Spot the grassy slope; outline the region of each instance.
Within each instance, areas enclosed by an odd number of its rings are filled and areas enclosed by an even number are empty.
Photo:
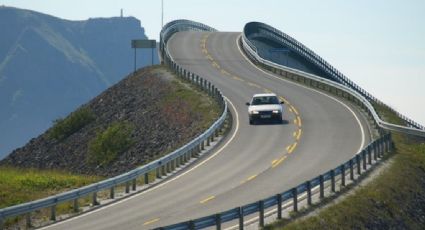
[[[0,208],[2,208],[34,200],[58,193],[98,181],[104,178],[84,175],[73,175],[67,172],[54,171],[50,170],[26,169],[21,169],[9,167],[0,167]],[[175,91],[166,97],[162,105],[163,112],[168,112],[174,115],[170,122],[179,122],[185,125],[184,123],[193,122],[187,117],[176,116],[181,112],[179,105],[181,103],[186,103],[190,106],[184,107],[192,112],[200,112],[201,120],[197,125],[203,129],[208,127],[216,120],[219,115],[219,109],[218,105],[212,98],[206,97],[204,93],[179,80],[173,80]],[[164,153],[169,153],[171,149]]]
[[[295,221],[284,226],[282,222],[268,227],[271,229],[423,229],[425,225],[425,144],[401,134],[393,133],[393,139],[395,143],[396,150],[393,156],[393,164],[370,184],[357,190],[354,194],[348,197],[339,203],[323,210],[318,215],[311,217]],[[399,118],[383,107],[377,107],[378,111],[384,119],[394,123],[401,123]]]

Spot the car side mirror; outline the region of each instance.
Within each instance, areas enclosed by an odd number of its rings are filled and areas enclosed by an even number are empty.
[[[281,101],[280,104],[285,104],[284,101]]]
[[[245,103],[247,104],[245,105],[250,106],[250,103],[248,102]]]

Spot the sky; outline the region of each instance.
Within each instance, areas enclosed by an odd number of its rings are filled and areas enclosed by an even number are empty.
[[[270,25],[290,35],[314,51],[356,83],[381,100],[424,126],[425,123],[425,0],[400,1],[396,0],[353,0],[349,1],[331,0],[301,0],[297,1],[286,0],[164,0],[164,23],[177,19],[188,19],[204,23],[221,31],[241,31],[246,23],[252,21],[259,21]],[[139,19],[149,38],[158,39],[161,26],[161,0],[71,0],[0,0],[0,5],[4,5],[33,10],[70,20],[84,20],[90,18],[119,16],[122,8],[125,16],[133,16]]]

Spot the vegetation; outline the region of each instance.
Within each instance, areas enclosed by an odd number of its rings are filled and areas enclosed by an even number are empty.
[[[392,164],[380,175],[371,183],[362,188],[357,189],[354,194],[334,205],[321,211],[315,216],[293,222],[285,225],[283,221],[267,227],[269,229],[423,229],[425,222],[425,144],[418,139],[397,133],[393,133],[393,138],[396,148],[392,160]],[[375,106],[382,118],[392,123],[402,124],[402,120],[384,106]]]
[[[86,185],[100,180],[100,177],[92,176],[83,176],[75,175],[65,172],[48,170],[26,169],[22,169],[2,166],[0,169],[0,208],[2,208],[30,201],[42,198],[63,191],[68,190]]]
[[[54,125],[50,131],[49,135],[50,137],[60,141],[61,140],[65,139],[69,136],[76,132],[94,120],[95,120],[95,117],[91,110],[87,108],[82,108],[72,113],[67,117],[65,119],[61,119],[61,118],[54,121]]]
[[[102,132],[98,133],[96,137],[91,141],[89,142],[88,151],[88,162],[100,165],[106,165],[110,163],[115,160],[119,153],[121,153],[127,150],[133,144],[133,140],[131,138],[132,126],[128,123],[114,123]]]
[[[205,96],[205,93],[200,91],[194,87],[188,84],[186,84],[178,80],[174,80],[172,84],[172,92],[165,97],[161,103],[162,111],[165,114],[170,114],[170,121],[183,126],[186,127],[195,121],[191,119],[189,115],[195,113],[198,115],[198,121],[200,121],[199,127],[203,130],[207,128],[219,117],[219,113],[220,109],[218,104],[211,98]]]

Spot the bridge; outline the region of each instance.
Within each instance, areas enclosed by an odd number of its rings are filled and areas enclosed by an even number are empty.
[[[373,109],[372,103],[383,103],[359,87],[315,53],[294,39],[273,27],[257,22],[248,23],[242,32],[219,32],[207,25],[185,20],[179,20],[166,24],[161,33],[161,50],[163,61],[186,79],[200,84],[207,81],[213,95],[225,97],[227,111],[231,116],[233,125],[228,134],[205,155],[189,166],[152,187],[140,191],[129,197],[46,227],[46,229],[149,229],[174,225],[174,229],[199,228],[193,220],[197,219],[207,226],[214,226],[228,220],[226,227],[237,225],[240,220],[248,222],[257,215],[257,210],[264,215],[264,205],[269,201],[281,208],[282,199],[292,199],[292,205],[297,202],[297,193],[312,191],[314,185],[320,186],[320,194],[325,179],[331,181],[333,191],[336,174],[341,174],[340,183],[345,183],[345,175],[353,174],[353,167],[361,171],[365,169],[361,162],[376,160],[390,148],[388,129],[425,137],[424,127],[399,114],[408,123],[407,128],[383,122]],[[246,104],[254,93],[275,92],[285,103],[284,124],[249,125]],[[251,212],[240,208],[248,204],[256,204]],[[106,189],[116,186],[119,182],[101,188]],[[151,167],[163,167],[159,161]],[[263,200],[277,194],[273,200]],[[194,77],[201,76],[203,81]]]

